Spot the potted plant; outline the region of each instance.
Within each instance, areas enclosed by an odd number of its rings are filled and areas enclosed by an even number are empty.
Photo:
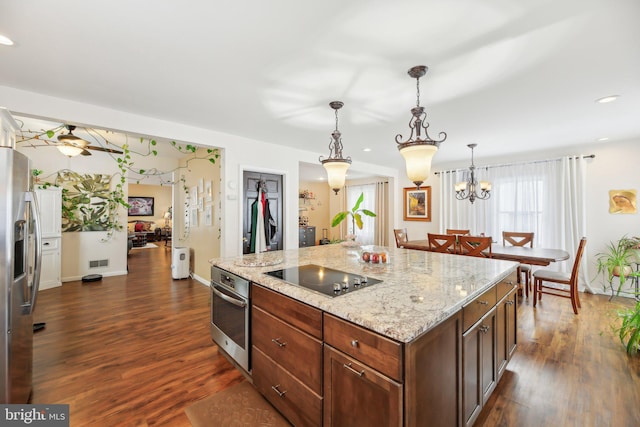
[[[631,249],[633,238],[624,237],[616,242],[610,242],[605,252],[598,253],[596,257],[598,273],[602,273],[607,275],[607,280],[611,288],[613,297],[613,277],[619,277],[618,293],[626,281],[626,280],[632,273],[631,262],[631,258],[634,254]]]
[[[616,312],[616,316],[622,321],[619,327],[613,327],[614,331],[618,336],[623,345],[625,345],[627,353],[630,355],[634,355],[640,351],[640,299],[638,299],[633,307],[621,309]],[[640,272],[634,272],[629,275],[640,279]],[[640,295],[636,295],[637,299]]]
[[[356,236],[355,238],[355,233],[356,225],[360,231],[363,227],[362,214],[372,217],[376,217],[376,214],[366,209],[360,209],[360,205],[362,204],[364,197],[362,192],[351,210],[339,212],[340,213],[336,214],[332,220],[332,227],[336,227],[338,225],[349,216],[351,216],[352,224],[352,234],[347,236],[347,241],[350,241],[352,245],[355,244]]]

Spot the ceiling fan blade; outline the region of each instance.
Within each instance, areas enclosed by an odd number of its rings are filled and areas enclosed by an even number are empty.
[[[91,156],[91,153],[85,149],[83,149],[83,150],[80,154],[84,156]]]
[[[84,147],[85,149],[99,151],[117,154],[123,154],[123,152],[115,149],[106,148],[97,146],[93,146],[89,145],[89,146]]]

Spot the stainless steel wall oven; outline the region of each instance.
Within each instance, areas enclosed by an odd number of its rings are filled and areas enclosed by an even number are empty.
[[[250,285],[249,281],[217,267],[213,266],[211,270],[211,336],[214,342],[222,349],[240,366],[248,373],[250,369]]]

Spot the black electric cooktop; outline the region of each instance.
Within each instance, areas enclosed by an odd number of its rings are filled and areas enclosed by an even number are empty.
[[[302,266],[295,267],[266,272],[266,274],[280,279],[290,284],[307,288],[332,297],[338,296],[380,283],[382,280],[375,279],[357,274],[349,273],[317,265],[311,264]]]

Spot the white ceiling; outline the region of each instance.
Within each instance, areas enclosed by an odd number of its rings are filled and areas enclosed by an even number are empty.
[[[0,46],[0,85],[106,107],[309,150],[326,156],[335,118],[327,103],[339,99],[346,104],[339,114],[345,154],[363,162],[404,167],[394,141],[398,132],[407,138],[410,109],[416,104],[416,84],[405,72],[414,65],[428,65],[429,71],[421,81],[421,104],[426,107],[432,138],[442,131],[448,134],[433,165],[469,159],[468,143],[478,143],[476,159],[594,143],[605,136],[612,140],[640,138],[640,2],[636,0],[493,0],[317,1],[283,0],[162,2],[114,0],[106,2],[33,0],[23,1],[0,0],[0,33],[14,40],[14,47]],[[611,104],[597,104],[596,99],[614,93],[621,97]]]

